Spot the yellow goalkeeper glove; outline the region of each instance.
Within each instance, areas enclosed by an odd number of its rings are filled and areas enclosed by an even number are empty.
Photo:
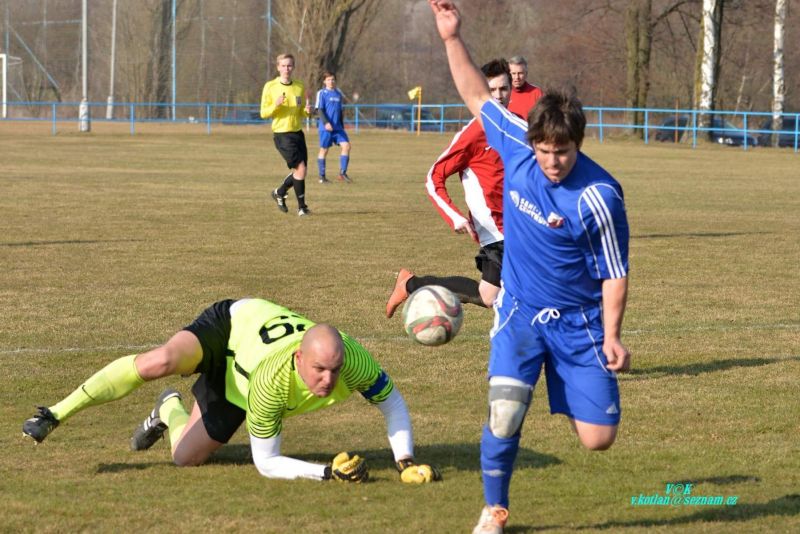
[[[326,468],[325,478],[332,479],[344,482],[352,482],[359,483],[367,481],[369,476],[367,466],[365,460],[357,455],[350,456],[348,452],[341,452],[333,460],[331,465]]]
[[[397,461],[396,465],[402,482],[412,484],[419,484],[428,483],[436,481],[441,481],[442,477],[438,469],[433,466],[426,464],[416,464],[413,459],[405,459]]]

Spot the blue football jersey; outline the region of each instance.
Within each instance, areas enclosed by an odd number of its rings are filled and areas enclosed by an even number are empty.
[[[603,279],[627,277],[629,230],[621,186],[609,173],[580,151],[575,165],[568,176],[557,185],[547,178],[537,163],[533,149],[526,141],[527,123],[491,99],[481,108],[481,117],[489,144],[501,154],[505,168],[503,203],[505,250],[502,268],[502,283],[506,290],[527,304],[539,308],[572,308],[600,302],[602,298],[601,284]]]
[[[342,111],[343,99],[342,93],[337,89],[330,90],[326,88],[322,88],[317,92],[316,99],[315,108],[322,111],[332,126],[334,130],[344,130]],[[318,127],[324,130],[324,122],[318,119]]]

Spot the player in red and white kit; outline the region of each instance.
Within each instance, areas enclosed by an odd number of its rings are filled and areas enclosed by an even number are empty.
[[[528,69],[527,60],[523,57],[518,55],[512,57],[508,61],[512,87],[508,109],[513,113],[518,115],[527,121],[529,113],[544,92],[538,87],[527,82]]]
[[[467,234],[482,246],[475,259],[477,268],[482,274],[480,282],[461,276],[418,276],[406,269],[401,269],[386,307],[386,317],[392,317],[397,307],[415,290],[426,285],[439,285],[450,289],[462,302],[491,307],[500,288],[500,275],[503,251],[502,201],[504,168],[498,153],[488,145],[484,132],[479,122],[473,119],[454,137],[450,145],[440,156],[429,171],[426,180],[426,188],[430,199],[442,217],[456,233]],[[511,79],[507,62],[501,59],[491,61],[482,67],[494,99],[507,107],[511,90]],[[446,180],[454,174],[459,174],[469,212],[466,216],[453,204],[446,187]]]

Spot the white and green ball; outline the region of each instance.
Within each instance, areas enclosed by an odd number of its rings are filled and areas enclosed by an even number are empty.
[[[404,305],[402,314],[405,331],[411,339],[423,345],[434,346],[445,344],[455,337],[463,323],[463,312],[461,303],[454,293],[444,287],[436,285],[428,285],[418,289],[409,296]]]

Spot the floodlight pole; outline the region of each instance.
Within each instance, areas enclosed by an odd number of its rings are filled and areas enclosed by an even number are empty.
[[[7,54],[3,53],[4,54],[0,54],[0,62],[2,62],[2,117],[3,119],[7,118]]]
[[[176,120],[176,28],[177,24],[176,17],[176,0],[172,0],[171,5],[171,17],[172,21],[171,36],[172,43],[171,58],[172,95],[172,121]]]
[[[79,132],[89,132],[91,129],[91,120],[88,102],[88,0],[82,0],[81,44],[82,64],[82,99],[79,108]]]
[[[272,4],[271,0],[268,0],[268,10],[267,41],[268,39],[267,48],[267,59],[270,65],[273,61],[271,47],[272,23]],[[266,77],[269,78],[269,76]]]
[[[111,43],[110,75],[110,80],[109,95],[107,100],[106,119],[108,120],[112,120],[114,111],[113,100],[115,80],[115,55],[116,33],[117,7],[117,0],[113,0],[112,9],[112,20]]]
[[[4,39],[4,52],[9,55],[10,51],[10,18],[9,3],[10,2],[6,1],[5,6],[5,16]]]

